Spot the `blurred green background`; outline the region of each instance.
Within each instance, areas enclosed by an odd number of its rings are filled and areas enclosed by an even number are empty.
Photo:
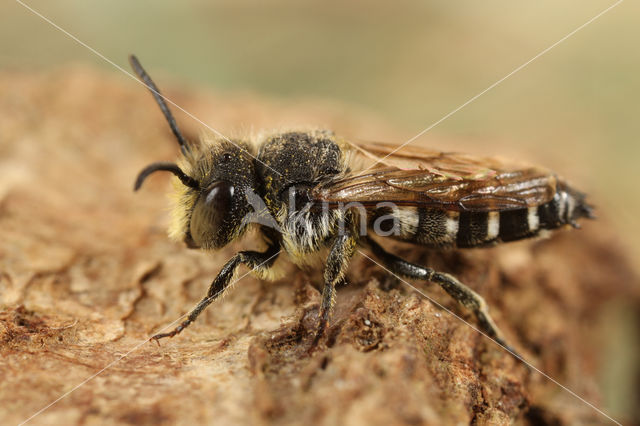
[[[30,1],[26,3],[127,70],[127,54],[136,52],[152,75],[172,76],[173,82],[192,87],[209,87],[213,92],[247,93],[292,103],[300,99],[336,103],[372,115],[396,128],[401,143],[423,130],[610,6],[615,2],[590,0],[520,2],[494,1],[383,1],[321,2],[237,0],[217,1],[130,1],[88,2],[76,0]],[[593,195],[599,213],[623,236],[635,260],[640,258],[640,190],[639,98],[640,92],[640,3],[625,1],[418,139],[415,143],[443,150],[465,150],[485,154],[516,154],[552,167]],[[0,69],[5,70],[46,70],[72,62],[87,64],[115,73],[121,72],[60,32],[17,2],[0,3]],[[620,413],[630,408],[616,406],[616,380],[610,379],[607,406]]]

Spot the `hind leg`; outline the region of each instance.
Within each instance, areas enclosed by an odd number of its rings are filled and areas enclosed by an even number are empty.
[[[438,272],[430,268],[425,267],[409,262],[386,251],[376,242],[370,238],[367,238],[367,243],[374,255],[380,259],[384,265],[393,273],[409,278],[429,281],[439,285],[451,296],[466,308],[472,311],[476,317],[477,321],[483,332],[510,351],[516,353],[506,343],[501,333],[489,314],[487,305],[483,298],[478,294],[449,274]]]

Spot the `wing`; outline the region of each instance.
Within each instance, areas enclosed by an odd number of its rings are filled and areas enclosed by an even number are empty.
[[[496,211],[538,206],[551,200],[556,192],[557,177],[545,169],[507,162],[494,158],[475,157],[462,154],[431,151],[417,147],[407,146],[395,152],[396,146],[382,143],[355,144],[346,142],[343,148],[351,170],[345,174],[314,188],[311,196],[318,201],[332,204],[355,202],[371,207],[381,202],[391,202],[397,205],[408,205],[462,211]]]

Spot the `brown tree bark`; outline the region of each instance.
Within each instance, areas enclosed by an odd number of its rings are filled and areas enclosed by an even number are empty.
[[[360,256],[352,262],[348,285],[340,290],[329,345],[309,357],[304,348],[316,324],[319,274],[290,267],[286,278],[268,284],[248,275],[181,335],[157,345],[147,338],[188,311],[203,295],[219,268],[240,247],[252,247],[251,237],[215,253],[196,252],[169,241],[165,234],[167,177],[154,176],[135,197],[131,189],[136,172],[151,161],[173,160],[178,149],[146,89],[129,81],[78,68],[40,74],[3,73],[0,81],[0,424],[20,423],[68,392],[73,391],[29,421],[33,424],[255,424],[545,424],[610,423],[607,419],[536,371],[532,370],[455,317]],[[486,298],[493,316],[509,340],[528,361],[599,408],[607,401],[602,381],[610,363],[613,331],[638,320],[637,280],[606,220],[585,223],[581,231],[560,231],[548,240],[516,243],[490,249],[442,253],[394,244],[387,246],[410,259],[455,275]],[[348,120],[307,107],[268,107],[252,99],[229,100],[170,91],[169,97],[208,122],[269,127],[288,116],[293,122],[324,123],[353,134],[372,125],[365,119]],[[434,285],[415,283],[421,291],[473,325],[475,319]],[[197,125],[178,115],[182,125],[194,134]],[[629,312],[621,321],[611,314]]]

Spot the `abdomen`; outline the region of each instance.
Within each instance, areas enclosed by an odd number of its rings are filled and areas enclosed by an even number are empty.
[[[577,226],[576,220],[582,217],[592,217],[592,210],[584,201],[584,195],[564,185],[559,185],[557,192],[552,200],[541,205],[514,209],[488,212],[470,211],[453,211],[442,209],[404,206],[382,212],[373,213],[369,220],[369,228],[375,232],[405,241],[432,247],[454,247],[465,248],[486,246],[498,243],[518,240],[538,236],[542,231],[555,229],[566,225]]]

